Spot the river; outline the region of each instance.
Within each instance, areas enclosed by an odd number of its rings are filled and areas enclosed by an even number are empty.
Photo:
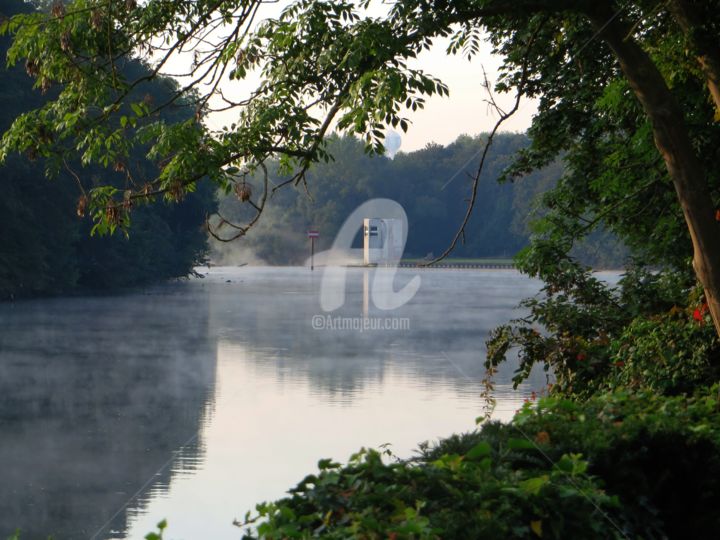
[[[275,499],[315,469],[319,458],[345,460],[358,448],[387,444],[396,455],[409,457],[419,442],[473,429],[486,403],[480,394],[486,338],[492,328],[518,315],[517,302],[539,291],[540,283],[510,270],[399,270],[393,285],[396,291],[418,274],[421,280],[417,293],[406,304],[389,311],[380,310],[372,293],[374,270],[350,268],[345,279],[343,307],[329,314],[320,308],[323,268],[199,268],[204,276],[118,295],[42,299],[0,304],[0,539],[20,528],[22,540],[53,536],[56,540],[125,538],[140,539],[162,519],[168,519],[167,539],[236,539],[240,531],[231,523],[260,501]],[[540,370],[516,391],[510,384],[514,365],[506,364],[496,377],[494,418],[507,420],[533,390],[542,391],[547,381]]]

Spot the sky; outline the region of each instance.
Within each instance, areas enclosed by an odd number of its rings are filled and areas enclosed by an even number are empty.
[[[407,110],[404,115],[412,121],[407,133],[400,133],[402,141],[400,151],[412,151],[423,148],[430,143],[446,145],[454,141],[459,135],[466,134],[474,135],[491,130],[498,118],[485,101],[488,97],[483,85],[483,67],[491,84],[496,80],[500,59],[489,52],[490,45],[470,62],[462,55],[450,55],[446,53],[447,40],[438,40],[430,50],[423,53],[410,66],[414,68],[419,68],[447,84],[450,90],[450,96],[434,96],[428,99],[424,109],[416,111]],[[501,131],[523,132],[529,127],[532,116],[536,110],[535,102],[524,98],[517,113],[503,124]],[[211,117],[210,124],[214,129],[233,122],[234,115],[219,112]],[[242,83],[230,82],[224,85],[224,90],[234,88],[243,95],[258,82],[251,79]],[[512,107],[516,96],[509,94],[494,95],[498,104],[506,110]]]
[[[412,122],[407,133],[400,133],[401,141],[400,151],[411,151],[423,148],[430,143],[449,144],[462,134],[474,135],[491,130],[497,120],[497,115],[486,103],[487,94],[482,85],[484,68],[492,85],[496,80],[500,59],[491,55],[489,43],[470,63],[462,54],[448,55],[446,51],[448,39],[437,39],[433,47],[408,64],[413,68],[418,68],[443,81],[450,89],[450,97],[434,96],[428,99],[425,108],[414,112],[407,109],[405,116]],[[528,128],[536,107],[533,101],[525,99],[516,114],[503,124],[501,131],[522,132]],[[251,75],[246,81],[225,81],[222,86],[224,94],[236,96],[246,96],[257,86],[259,79]],[[215,113],[208,118],[209,127],[217,129],[235,122],[236,114],[225,113]],[[262,7],[264,15],[257,20],[277,16],[282,8],[288,5],[287,0]],[[515,95],[495,95],[496,100],[502,108],[509,109],[514,102]],[[382,15],[378,10],[387,9],[380,4],[371,9],[371,15]]]
[[[489,53],[490,45],[470,62],[462,55],[450,55],[446,54],[447,40],[438,40],[431,50],[420,55],[415,66],[421,68],[441,80],[450,87],[450,97],[435,96],[429,100],[424,110],[407,114],[413,123],[407,134],[402,134],[403,140],[401,150],[410,151],[422,148],[428,143],[433,142],[445,145],[453,141],[461,134],[473,135],[491,130],[499,117],[485,102],[488,96],[486,90],[482,87],[484,67],[491,85],[496,81],[500,59]],[[526,99],[521,101],[519,111],[503,124],[502,131],[524,132],[529,126],[536,109],[536,102]],[[515,96],[511,94],[495,95],[496,102],[506,111],[514,105]]]

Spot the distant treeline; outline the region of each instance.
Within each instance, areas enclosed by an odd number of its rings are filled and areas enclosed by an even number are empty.
[[[129,239],[118,233],[111,237],[90,237],[90,218],[78,218],[76,208],[80,192],[73,175],[64,172],[52,181],[45,178],[42,161],[29,156],[10,156],[0,173],[0,299],[14,297],[63,293],[79,289],[107,289],[144,284],[154,281],[187,275],[195,264],[204,258],[207,247],[206,234],[202,227],[206,213],[214,209],[214,188],[208,183],[199,185],[198,190],[179,205],[159,203],[134,210]],[[40,91],[32,89],[32,82],[21,65],[2,73],[3,81],[0,87],[0,130],[5,131],[18,113],[41,106],[44,99]],[[115,185],[121,188],[128,180],[122,172],[114,173],[98,169],[88,169],[72,163],[88,189],[102,177],[104,183],[110,174],[116,176]],[[146,98],[161,104],[166,99],[174,82],[159,78],[148,91]],[[31,8],[20,1],[0,0],[0,14],[9,15]],[[141,155],[132,156],[133,165],[149,179],[154,173],[154,166]],[[166,117],[189,117],[195,112],[180,105],[164,111]],[[123,68],[139,75],[147,68],[129,61]],[[4,60],[10,40],[4,36],[0,41],[0,57]]]
[[[471,176],[476,171],[486,136],[463,136],[448,146],[429,144],[422,150],[397,154],[394,159],[366,156],[363,143],[355,138],[334,136],[329,142],[329,151],[335,160],[314,166],[306,177],[310,198],[302,187],[289,186],[276,191],[259,223],[240,243],[230,245],[214,242],[214,257],[218,262],[239,263],[257,258],[272,265],[301,263],[308,255],[306,228],[313,227],[320,229],[319,249],[328,249],[344,220],[357,206],[371,198],[383,197],[395,200],[403,206],[410,220],[405,256],[421,258],[442,253],[450,243],[465,213],[471,186]],[[558,163],[513,182],[496,182],[517,151],[529,143],[524,134],[499,134],[495,138],[487,159],[478,189],[477,203],[463,242],[457,246],[452,256],[468,258],[493,257],[512,257],[527,244],[530,223],[538,196],[552,187],[563,171],[562,164]],[[599,267],[620,266],[622,250],[605,235],[599,234],[575,251],[587,263]],[[220,201],[223,216],[241,221],[246,208],[233,193]],[[278,184],[288,178],[278,175],[276,166],[270,168],[272,184]],[[261,189],[260,181],[256,176],[252,181],[254,193]],[[358,236],[355,245],[361,246]]]

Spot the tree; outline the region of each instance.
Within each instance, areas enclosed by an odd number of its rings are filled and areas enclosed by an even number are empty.
[[[78,182],[84,179],[85,190],[100,182],[122,188],[129,181],[123,171],[108,172],[93,164],[82,171],[83,179],[66,172],[76,168],[77,162],[68,157],[65,177],[49,182],[37,182],[43,175],[42,162],[11,155],[2,168],[2,197],[0,201],[0,299],[64,293],[80,289],[107,290],[116,287],[134,286],[187,275],[207,254],[207,238],[202,228],[206,214],[216,207],[212,185],[203,185],[180,204],[166,205],[160,203],[142,208],[135,214],[129,238],[124,235],[100,238],[90,236],[91,219],[78,217]],[[32,81],[20,66],[5,71],[0,89],[0,130],[6,130],[19,113],[42,106],[54,96],[32,91]],[[156,101],[166,99],[175,87],[173,80],[157,79],[145,87],[145,93]],[[153,165],[144,158],[142,148],[129,153],[135,171],[147,176],[154,174]],[[179,105],[162,113],[166,121],[191,119],[195,110]],[[0,12],[31,12],[32,7],[13,0],[0,0]],[[122,67],[129,76],[139,76],[147,72],[141,64],[130,61]],[[5,53],[10,45],[10,38],[0,38],[0,52]]]
[[[717,331],[720,335],[720,228],[715,217],[715,211],[705,170],[695,152],[683,113],[661,74],[650,57],[632,38],[628,38],[630,28],[620,23],[606,6],[601,6],[605,8],[590,13],[590,19],[617,56],[621,68],[651,123],[656,147],[662,156],[674,185],[689,231],[693,246],[693,264],[699,281],[704,285],[707,302]],[[710,78],[710,88],[714,87],[715,80]],[[604,22],[610,20],[610,25]]]
[[[292,3],[277,17],[253,26],[262,2],[255,0],[151,0],[147,3],[76,0],[68,5],[53,3],[49,14],[18,15],[2,26],[15,37],[7,59],[12,63],[22,60],[41,91],[60,86],[59,97],[43,108],[19,117],[0,144],[0,159],[15,151],[36,153],[47,158],[49,172],[57,172],[66,154],[81,154],[83,161],[111,167],[135,145],[149,145],[148,156],[162,165],[160,175],[141,186],[123,191],[105,186],[92,190],[89,202],[101,232],[125,224],[130,206],[159,195],[174,199],[205,176],[228,190],[272,156],[278,156],[286,170],[295,172],[288,183],[302,184],[312,162],[329,158],[322,141],[330,128],[363,134],[371,151],[381,152],[385,126],[409,127],[401,110],[422,108],[424,96],[449,93],[441,82],[406,65],[408,60],[430,46],[435,37],[452,37],[448,53],[466,52],[470,57],[481,48],[481,32],[487,32],[495,51],[505,56],[504,70],[496,89],[540,98],[540,111],[531,131],[546,137],[534,150],[544,146],[547,155],[540,158],[531,149],[513,170],[519,173],[568,151],[616,139],[621,132],[630,140],[639,124],[653,136],[654,154],[642,155],[642,165],[656,175],[656,155],[666,164],[661,176],[670,180],[676,193],[671,205],[682,210],[696,274],[702,285],[716,328],[720,333],[720,237],[712,191],[716,184],[699,154],[696,124],[713,123],[712,114],[693,118],[674,89],[660,58],[679,36],[693,53],[696,69],[679,66],[709,88],[711,98],[717,96],[717,10],[693,0],[673,0],[667,5],[649,1],[489,0],[406,0],[395,3],[382,18],[361,13],[371,0],[357,6],[348,1],[302,0]],[[170,124],[154,116],[171,102],[152,104],[131,97],[133,90],[160,74],[181,51],[193,59],[177,97],[190,94],[197,111],[196,119]],[[601,129],[608,124],[590,105],[601,103],[609,86],[625,82],[642,109],[633,125]],[[247,97],[227,96],[220,82],[247,78],[253,71],[262,74],[258,87]],[[116,68],[129,55],[138,56],[154,66],[150,74],[130,81]],[[237,111],[237,121],[226,129],[213,133],[201,120],[206,113],[219,109]],[[611,205],[593,204],[586,209],[600,211],[582,219],[601,221],[615,209]],[[614,178],[626,200],[638,197],[645,185],[626,185]],[[220,223],[243,235],[248,226]],[[248,201],[260,213],[266,197]],[[557,141],[548,141],[547,129],[555,125]]]

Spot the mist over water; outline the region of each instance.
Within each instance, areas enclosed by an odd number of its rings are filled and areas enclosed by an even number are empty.
[[[208,295],[185,295],[170,287],[145,294],[109,297],[39,300],[0,305],[0,520],[0,538],[5,538],[16,528],[21,528],[23,538],[90,538],[160,466],[180,444],[193,435],[211,409],[215,370],[216,343],[209,337]],[[166,470],[155,478],[159,490],[170,481]],[[197,445],[193,459],[201,461],[204,450]]]
[[[489,330],[517,315],[516,303],[539,290],[539,283],[512,271],[422,270],[420,290],[407,305],[384,313],[368,301],[373,270],[352,268],[347,271],[345,304],[331,317],[407,318],[409,329],[364,331],[313,328],[312,317],[325,314],[319,304],[322,271],[299,268],[228,268],[199,269],[207,277],[156,287],[121,296],[39,300],[0,305],[0,485],[0,539],[20,527],[24,538],[143,538],[163,517],[169,520],[168,538],[237,538],[241,532],[231,524],[259,501],[277,498],[314,469],[319,458],[347,459],[358,448],[389,443],[396,454],[408,457],[419,442],[471,429],[484,404],[480,396],[485,344]],[[497,417],[508,419],[532,390],[541,390],[547,382],[541,372],[515,392],[510,385],[514,365],[507,364],[496,377]],[[398,270],[395,289],[401,289],[418,271]]]

